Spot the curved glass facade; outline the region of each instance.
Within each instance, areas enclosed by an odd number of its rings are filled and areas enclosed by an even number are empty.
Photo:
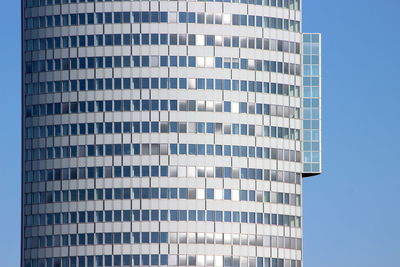
[[[218,2],[184,1],[23,0],[23,154],[22,267],[183,266],[302,267],[302,176],[320,173],[320,158],[315,153],[321,151],[320,128],[318,124],[318,151],[302,138],[309,135],[307,113],[320,114],[320,102],[315,108],[309,94],[308,75],[320,77],[320,57],[317,67],[302,64],[311,50],[320,56],[319,35],[303,38],[301,31],[301,4],[299,0],[230,1]],[[315,167],[303,166],[303,156],[309,161],[309,154]]]

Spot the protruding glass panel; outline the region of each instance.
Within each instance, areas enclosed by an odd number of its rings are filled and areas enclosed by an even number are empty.
[[[303,117],[303,168],[304,176],[309,176],[321,173],[322,167],[321,132],[321,51],[321,38],[320,34],[308,33],[303,35]]]

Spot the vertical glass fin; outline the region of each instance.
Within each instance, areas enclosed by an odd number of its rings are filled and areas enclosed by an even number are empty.
[[[322,169],[321,119],[321,94],[322,90],[321,75],[321,35],[317,33],[304,33],[303,36],[303,116],[303,172],[305,176],[315,175],[321,173]]]

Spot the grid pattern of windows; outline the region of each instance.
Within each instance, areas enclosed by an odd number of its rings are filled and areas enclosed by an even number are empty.
[[[205,0],[182,1],[112,0],[23,0],[23,118],[22,263],[23,267],[183,266],[248,267],[302,267],[302,177],[308,163],[314,164],[315,143],[321,141],[313,139],[316,119],[314,109],[320,108],[320,94],[313,93],[321,88],[314,81],[321,75],[313,70],[321,64],[313,61],[321,52],[314,47],[321,42],[301,33],[301,0]]]
[[[303,68],[304,72],[303,83],[304,87],[303,108],[303,129],[304,141],[303,145],[304,163],[304,173],[320,173],[322,168],[321,159],[322,154],[321,149],[321,69],[321,38],[320,34],[304,34],[303,37],[304,43],[303,50]]]

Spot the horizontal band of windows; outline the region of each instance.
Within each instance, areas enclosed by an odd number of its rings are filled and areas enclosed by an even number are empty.
[[[103,245],[122,244],[157,244],[161,243],[180,244],[209,244],[255,246],[302,250],[302,238],[297,238],[280,236],[256,235],[221,233],[185,233],[163,232],[124,232],[120,233],[110,232],[106,233],[69,234],[28,237],[25,238],[25,249],[58,247],[65,246]]]
[[[132,34],[108,34],[86,35],[65,36],[36,39],[30,39],[25,41],[25,51],[36,51],[54,49],[102,46],[117,46],[122,45],[126,46],[153,45],[178,45],[201,46],[212,46],[244,48],[267,50],[274,51],[289,52],[295,54],[300,54],[300,43],[288,41],[264,38],[233,36],[204,35],[198,34],[179,34],[157,33],[144,33]]]
[[[105,112],[144,111],[165,111],[220,112],[240,114],[253,114],[274,116],[297,119],[300,119],[300,108],[278,105],[256,103],[224,101],[184,100],[107,100],[103,101],[85,101],[73,102],[53,103],[30,105],[25,105],[25,117],[33,117],[55,115],[79,113]]]
[[[223,57],[183,56],[158,56],[160,55],[150,56],[109,56],[91,57],[65,58],[42,60],[25,61],[25,70],[27,74],[34,73],[39,73],[55,71],[64,71],[90,69],[117,68],[136,68],[149,67],[153,68],[164,67],[178,67],[224,69],[231,69],[278,73],[301,76],[301,64],[255,59]]]
[[[42,82],[38,83],[29,83],[25,84],[25,95],[34,95],[52,93],[71,92],[82,91],[105,90],[138,89],[178,89],[217,90],[221,90],[264,93],[298,97],[300,96],[300,86],[268,82],[239,80],[233,79],[217,79],[195,78],[160,78],[156,77],[150,78],[141,78],[115,78],[70,80]]]
[[[121,156],[163,155],[216,156],[242,157],[266,159],[279,160],[293,162],[301,162],[301,152],[294,150],[250,146],[230,145],[200,144],[184,144],[180,143],[176,144],[167,143],[163,144],[156,144],[110,144],[63,146],[59,146],[30,149],[25,149],[25,160],[29,161],[86,157]],[[130,168],[128,173],[124,173],[124,177],[131,177]]]
[[[229,124],[206,122],[157,122],[150,121],[148,122],[106,122],[71,124],[53,125],[30,127],[26,128],[26,138],[31,139],[53,137],[101,134],[139,133],[184,133],[211,134],[238,135],[281,138],[300,141],[300,129],[271,126],[240,124]]]
[[[294,32],[300,32],[300,21],[281,18],[241,14],[210,13],[198,12],[155,12],[125,12],[83,13],[46,16],[38,16],[25,18],[24,24],[25,30],[41,29],[55,27],[103,24],[142,23],[182,23],[210,25],[228,25],[241,26],[258,27],[284,30]]]
[[[233,3],[249,4],[254,5],[275,7],[292,9],[293,10],[300,10],[301,6],[300,4],[300,0],[211,0],[207,0],[207,2]],[[42,1],[36,0],[25,0],[25,8],[37,7],[41,7],[54,5],[65,4],[83,3],[106,2],[111,2],[132,1],[136,2],[139,0],[40,0]],[[206,2],[205,0],[196,0],[199,2]],[[146,0],[140,0],[143,1],[148,1]],[[178,1],[174,0],[172,1]]]
[[[24,262],[25,262],[24,267],[55,267],[53,266],[62,267],[100,267],[123,266],[190,266],[233,267],[289,267],[302,267],[302,261],[286,259],[261,257],[226,256],[204,255],[176,255],[154,254],[146,255],[140,254],[138,255],[107,255],[85,256],[60,257],[32,259],[33,260],[25,259]]]
[[[26,205],[66,202],[105,200],[119,200],[126,199],[130,200],[151,199],[165,199],[204,200],[220,200],[243,201],[275,203],[296,206],[300,206],[301,195],[297,194],[263,191],[249,190],[227,189],[201,188],[202,189],[190,188],[160,188],[153,187],[149,188],[116,188],[94,189],[81,189],[53,191],[26,193],[24,200]]]
[[[120,178],[130,173],[135,177],[178,177],[182,178],[186,177],[191,178],[197,177],[208,178],[226,178],[260,180],[272,181],[296,184],[301,184],[301,174],[293,172],[266,169],[226,167],[205,167],[183,166],[103,166],[99,167],[60,168],[52,169],[25,171],[25,183],[67,180],[102,178]]]
[[[129,222],[152,221],[193,221],[222,222],[245,223],[285,226],[296,228],[301,228],[301,217],[297,216],[277,214],[249,212],[205,210],[102,210],[100,211],[87,211],[71,212],[53,213],[29,215],[25,215],[25,227],[32,226],[55,225],[67,224],[86,223],[115,222]]]

